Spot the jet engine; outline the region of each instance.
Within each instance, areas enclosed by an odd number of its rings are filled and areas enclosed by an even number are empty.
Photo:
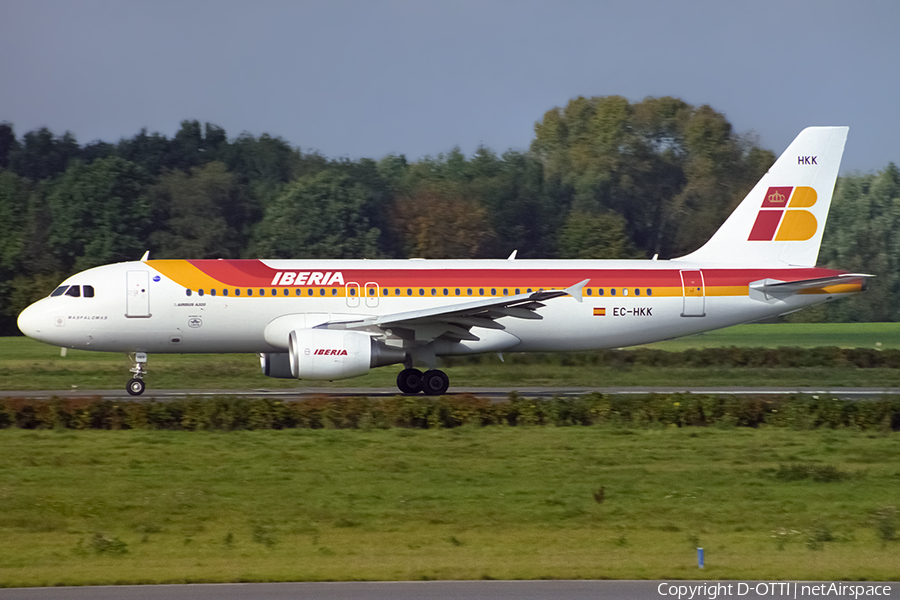
[[[293,377],[291,370],[289,353],[260,353],[260,363],[263,374],[269,377],[292,379]]]
[[[355,331],[319,329],[299,329],[290,331],[287,356],[289,360],[290,374],[294,379],[333,380],[365,375],[371,368],[403,362],[406,357],[406,351],[386,346],[367,334]],[[270,372],[279,374],[269,376],[282,377],[282,372],[280,354],[270,354],[269,357],[280,357],[269,360]]]

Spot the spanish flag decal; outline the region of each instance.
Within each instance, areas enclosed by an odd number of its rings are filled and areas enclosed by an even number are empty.
[[[596,316],[606,316],[606,309],[605,307],[603,308],[593,308],[593,315]]]

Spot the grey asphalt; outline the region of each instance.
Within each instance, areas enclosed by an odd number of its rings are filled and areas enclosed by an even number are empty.
[[[290,600],[563,600],[591,600],[610,598],[619,600],[740,598],[745,599],[778,598],[810,599],[824,597],[853,598],[900,598],[900,584],[893,582],[810,582],[658,581],[612,581],[580,580],[576,581],[468,581],[305,583],[219,584],[0,589],[0,600]],[[838,588],[828,588],[832,586],[860,586],[856,589]]]
[[[758,396],[763,395],[780,396],[797,394],[814,395],[824,395],[845,399],[872,399],[887,395],[900,395],[900,387],[880,388],[827,387],[749,387],[727,386],[704,387],[700,386],[666,386],[662,387],[605,387],[599,388],[577,387],[525,387],[517,389],[484,387],[454,387],[447,395],[470,395],[487,398],[506,399],[513,390],[521,397],[538,398],[549,398],[559,396],[578,396],[594,392],[605,394],[623,394],[678,393]],[[202,390],[159,390],[150,388],[140,397],[129,396],[124,389],[91,390],[76,388],[61,390],[0,391],[0,397],[33,398],[84,398],[166,400],[189,396],[196,397],[215,396],[269,397],[284,400],[301,400],[305,398],[326,396],[337,397],[391,397],[401,393],[395,388],[308,387],[289,389],[255,389],[233,390],[220,389]]]

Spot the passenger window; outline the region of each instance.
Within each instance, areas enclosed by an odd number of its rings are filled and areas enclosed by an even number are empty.
[[[216,289],[211,289],[210,292],[211,296],[216,296],[217,292],[216,293]]]
[[[81,291],[80,286],[71,286],[65,293],[66,296],[76,297],[80,297],[81,295]]]
[[[198,295],[200,296],[204,296],[204,291],[203,289],[199,289],[198,291]]]
[[[646,293],[648,296],[652,295],[652,289],[647,288]]]
[[[593,293],[591,288],[587,288],[587,295],[589,296],[593,295],[591,294]]]
[[[188,289],[186,289],[185,292],[186,292],[186,296],[191,296],[192,294],[192,290]]]
[[[235,289],[235,296],[240,296],[240,289]]]
[[[228,296],[229,294],[229,292],[227,288],[225,289],[223,289],[223,294],[224,296]]]
[[[492,288],[491,291],[490,295],[492,296],[496,296],[496,288]]]

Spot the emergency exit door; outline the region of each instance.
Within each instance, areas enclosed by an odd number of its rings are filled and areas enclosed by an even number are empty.
[[[131,318],[147,318],[151,316],[149,305],[149,271],[127,271],[126,317]]]
[[[681,316],[686,317],[701,317],[705,316],[705,289],[702,271],[698,270],[680,270],[683,287],[683,310]]]

